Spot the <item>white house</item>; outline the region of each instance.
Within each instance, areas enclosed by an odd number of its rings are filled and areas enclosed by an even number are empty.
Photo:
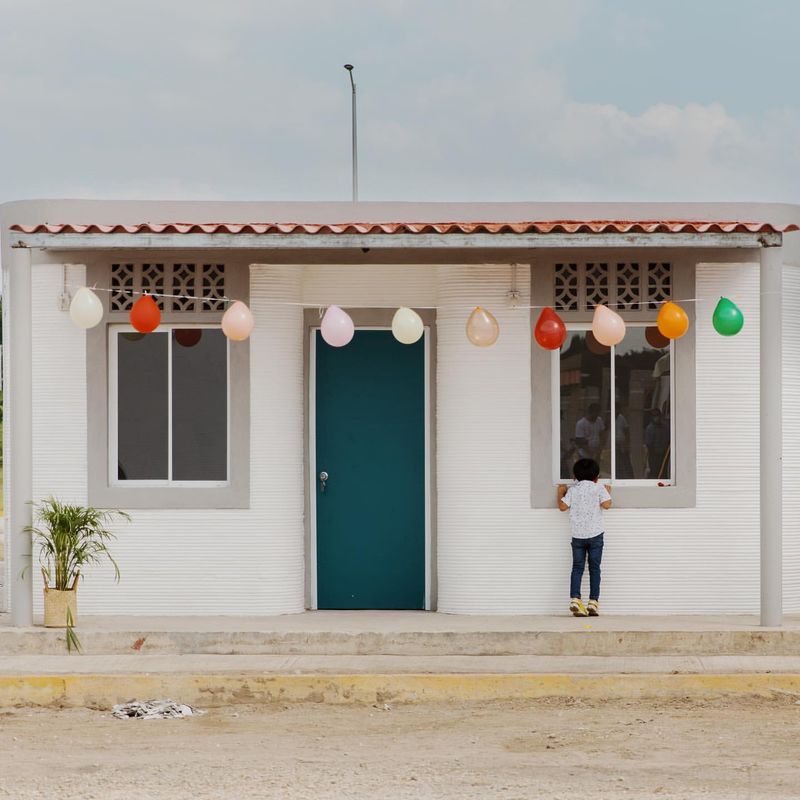
[[[48,497],[128,510],[134,522],[119,527],[114,550],[123,576],[116,586],[110,568],[93,571],[80,586],[81,612],[95,614],[277,614],[313,608],[416,608],[455,613],[565,613],[570,559],[567,519],[555,509],[555,489],[579,451],[591,449],[614,486],[615,508],[608,513],[603,579],[604,612],[761,613],[764,624],[779,624],[781,612],[800,611],[800,307],[800,206],[725,204],[459,204],[32,201],[1,204],[4,322],[6,569],[1,604],[21,626],[41,610],[41,587],[23,528],[30,520],[30,501]],[[617,307],[628,322],[626,338],[616,348],[600,348],[587,331],[596,303]],[[82,285],[94,286],[106,305],[102,324],[85,332],[70,321],[68,299]],[[347,310],[358,328],[351,344],[333,349],[319,338],[320,312],[332,304]],[[229,342],[218,329],[227,298],[245,301],[256,318],[249,341]],[[570,329],[561,351],[545,351],[531,337],[542,306],[553,306]],[[687,335],[670,343],[653,331],[658,307],[669,298],[684,306],[692,321]],[[157,295],[163,312],[159,329],[143,336],[130,327],[129,310],[141,291]],[[475,306],[489,310],[499,321],[500,337],[492,347],[474,347],[464,329]],[[403,346],[388,331],[399,306],[416,308],[426,324],[419,343]],[[739,336],[720,337],[710,319],[721,294],[742,309],[746,322]],[[603,420],[598,441],[589,443],[574,432],[583,415]]]

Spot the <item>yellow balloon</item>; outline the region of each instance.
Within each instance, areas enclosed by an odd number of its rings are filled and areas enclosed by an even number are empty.
[[[595,307],[592,323],[592,332],[596,340],[601,344],[610,347],[618,344],[624,339],[626,328],[625,322],[619,314],[604,305],[600,304]]]
[[[395,313],[392,322],[392,332],[395,338],[400,342],[407,345],[415,343],[422,337],[424,330],[424,324],[419,314],[412,309],[405,307],[399,307]]]
[[[499,325],[496,318],[488,311],[477,306],[470,315],[467,322],[466,329],[467,337],[472,344],[479,347],[488,347],[493,345],[497,340],[499,336]]]
[[[657,326],[660,333],[668,339],[677,339],[683,336],[687,332],[689,325],[689,320],[688,316],[683,308],[677,304],[671,301],[667,301],[662,305],[657,317]]]

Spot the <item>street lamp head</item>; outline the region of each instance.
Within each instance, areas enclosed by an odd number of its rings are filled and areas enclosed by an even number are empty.
[[[344,67],[346,70],[351,71],[355,68],[354,67],[352,64],[345,64]]]

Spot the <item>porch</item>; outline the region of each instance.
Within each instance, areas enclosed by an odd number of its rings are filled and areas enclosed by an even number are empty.
[[[162,655],[385,656],[410,657],[416,665],[420,656],[559,656],[636,657],[660,655],[679,656],[800,656],[800,614],[786,615],[780,628],[763,628],[757,615],[603,615],[593,618],[576,618],[566,615],[468,615],[410,611],[341,611],[329,610],[270,616],[165,616],[81,615],[77,629],[86,655],[131,656]],[[61,655],[65,654],[64,630],[13,626],[9,614],[0,615],[0,653],[7,655]]]
[[[204,707],[246,704],[311,702],[341,704],[364,703],[387,709],[396,703],[554,698],[601,700],[651,697],[708,698],[728,696],[800,697],[800,615],[786,616],[783,628],[761,628],[757,616],[605,616],[588,620],[562,616],[474,616],[416,612],[372,612],[316,611],[269,617],[135,617],[131,616],[83,617],[79,629],[85,655],[78,657],[66,653],[63,630],[13,627],[5,616],[0,624],[0,705],[51,705],[105,708],[133,697],[173,697]]]
[[[33,313],[12,315],[7,377],[16,438],[10,444],[9,603],[15,624],[28,627],[39,606],[39,576],[29,567],[28,500],[54,493],[94,505],[134,509],[134,521],[115,544],[124,580],[115,588],[109,576],[92,574],[81,589],[81,626],[89,640],[115,632],[93,630],[90,614],[146,613],[262,615],[312,608],[430,608],[461,614],[520,614],[520,630],[489,631],[490,636],[541,637],[537,616],[562,609],[568,554],[552,498],[558,469],[559,429],[570,433],[586,399],[578,396],[560,423],[552,357],[530,341],[537,310],[554,302],[556,264],[576,261],[581,287],[595,261],[648,287],[650,267],[675,267],[671,297],[705,304],[702,319],[675,348],[675,384],[682,390],[657,404],[675,409],[674,458],[642,459],[642,433],[654,376],[666,392],[669,381],[645,332],[653,310],[632,321],[631,347],[647,350],[648,364],[635,364],[640,383],[623,427],[610,374],[629,375],[607,357],[592,392],[608,397],[609,442],[616,442],[613,425],[636,431],[635,486],[615,484],[614,558],[609,559],[604,610],[661,613],[756,611],[761,600],[762,626],[780,625],[782,609],[797,610],[794,593],[783,606],[783,579],[793,588],[794,534],[781,541],[781,286],[786,225],[676,221],[668,222],[496,223],[312,225],[49,226],[15,224],[9,255],[10,304]],[[332,302],[351,312],[356,328],[384,327],[399,304],[432,313],[423,415],[437,423],[425,427],[425,470],[371,469],[374,476],[421,475],[416,525],[413,602],[364,600],[347,580],[334,585],[355,603],[320,596],[317,501],[343,497],[341,470],[326,492],[329,459],[315,466],[314,372],[313,317]],[[231,461],[226,486],[210,488],[127,486],[118,466],[119,424],[107,424],[108,409],[118,408],[119,364],[106,356],[126,333],[128,295],[144,291],[145,264],[164,269],[164,281],[171,281],[186,264],[222,265],[230,283],[224,295],[247,297],[257,323],[252,340],[231,350],[231,425],[218,450]],[[86,285],[113,292],[115,271],[133,271],[133,289],[117,274],[123,299],[107,304],[103,324],[84,335],[53,302],[66,287]],[[710,304],[729,291],[744,298],[748,327],[735,343],[720,339],[709,326]],[[479,302],[494,309],[503,332],[496,349],[478,350],[464,337],[465,314]],[[171,306],[160,341],[188,325],[214,326],[220,320]],[[359,569],[383,584],[384,566],[397,560],[393,549]],[[412,628],[392,636],[450,638],[475,632]],[[383,635],[366,629],[345,634],[368,654],[371,637],[392,648]],[[738,404],[733,415],[718,412],[730,399],[735,373]],[[588,320],[575,317],[574,338],[581,345]],[[133,641],[180,632],[142,629]],[[160,288],[161,297],[184,298],[179,287]],[[314,639],[334,633],[311,630],[288,633]],[[665,297],[648,296],[631,302],[657,306]],[[450,209],[427,210],[427,217],[450,218]],[[366,362],[352,372],[370,376],[375,364]],[[510,209],[493,209],[491,216],[509,219]],[[587,295],[577,301],[585,315],[592,301]],[[367,530],[338,520],[338,530]],[[382,480],[380,486],[396,491],[396,480]],[[364,546],[335,548],[345,556]]]

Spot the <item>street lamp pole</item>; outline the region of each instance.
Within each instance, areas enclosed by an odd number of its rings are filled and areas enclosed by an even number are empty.
[[[358,169],[357,138],[356,87],[353,76],[353,72],[354,66],[350,64],[345,64],[344,67],[348,72],[351,84],[352,92],[352,199],[353,203],[358,203]]]

